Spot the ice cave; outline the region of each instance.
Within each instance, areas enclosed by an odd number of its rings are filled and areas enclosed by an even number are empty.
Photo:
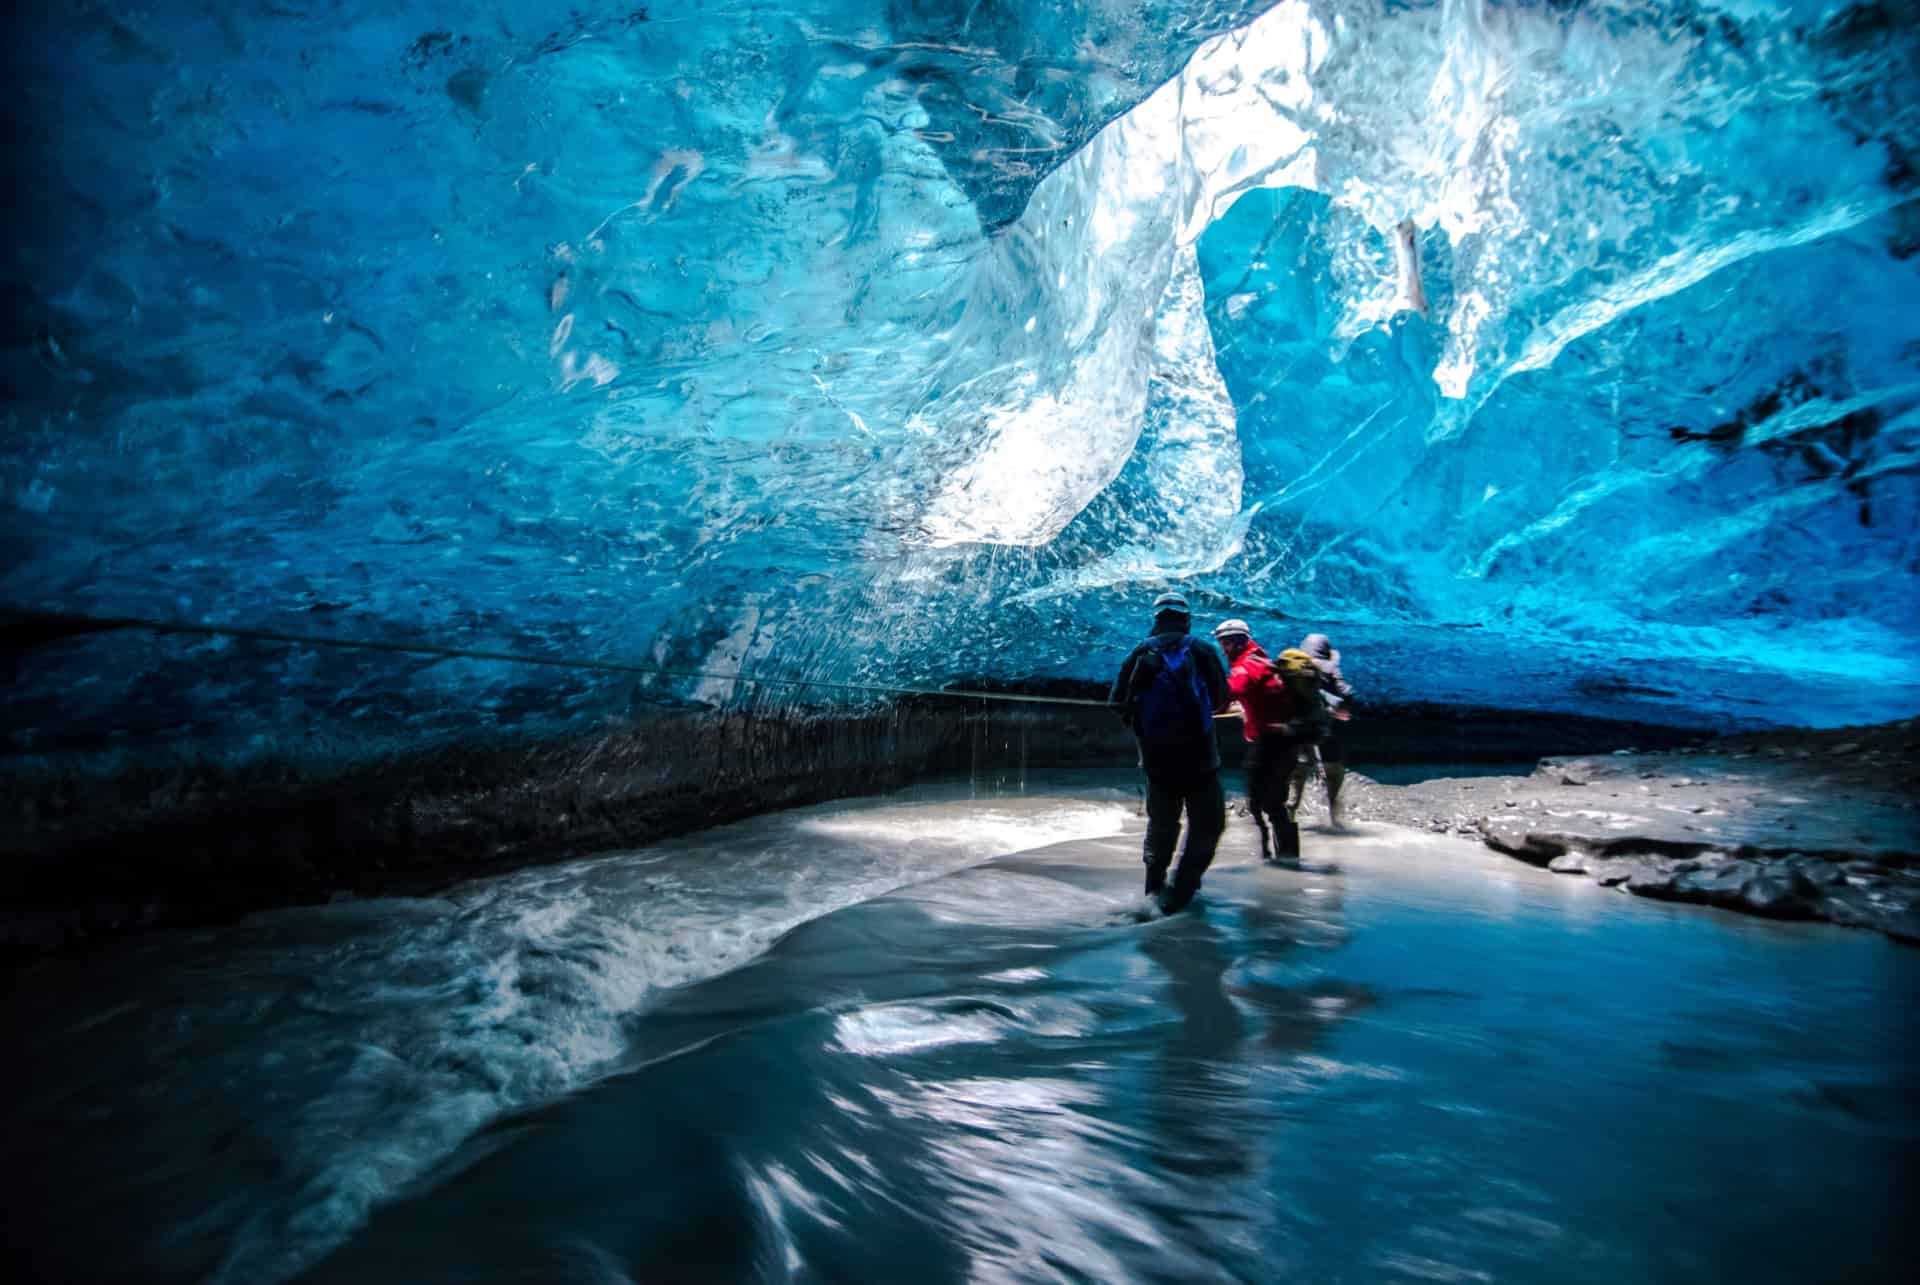
[[[1903,1152],[1920,1122],[1920,341],[1920,15],[1907,0],[377,0],[64,0],[11,13],[0,610],[5,879],[0,944],[15,1046],[5,1123],[38,1187],[6,1238],[23,1280],[727,1281],[1904,1279]],[[1160,677],[1129,678],[1135,644],[1173,618],[1158,660],[1198,700],[1191,780],[1152,766]],[[1184,815],[1175,905],[1154,882]]]

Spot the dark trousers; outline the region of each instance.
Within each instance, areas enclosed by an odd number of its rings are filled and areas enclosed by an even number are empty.
[[[1199,776],[1174,779],[1147,777],[1147,825],[1144,847],[1147,895],[1160,897],[1163,910],[1170,914],[1184,907],[1198,891],[1204,873],[1213,860],[1225,822],[1225,798],[1217,769]],[[1180,833],[1181,812],[1185,808],[1188,831],[1170,889],[1167,885],[1167,873]]]
[[[1299,742],[1284,733],[1269,730],[1248,748],[1245,764],[1249,808],[1260,834],[1263,856],[1297,857],[1300,853],[1299,830],[1288,809],[1288,793],[1299,754]]]

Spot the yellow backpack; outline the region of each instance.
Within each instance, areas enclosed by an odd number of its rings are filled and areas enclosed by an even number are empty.
[[[1280,652],[1274,663],[1293,698],[1299,721],[1311,727],[1324,728],[1330,723],[1329,711],[1323,698],[1319,671],[1312,657],[1302,650],[1290,648]]]

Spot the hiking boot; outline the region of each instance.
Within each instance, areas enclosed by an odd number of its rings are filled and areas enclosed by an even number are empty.
[[[1184,910],[1194,899],[1198,891],[1197,887],[1187,888],[1177,882],[1167,886],[1157,899],[1162,914],[1170,916]]]

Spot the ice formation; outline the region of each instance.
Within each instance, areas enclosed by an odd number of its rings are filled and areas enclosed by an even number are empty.
[[[585,6],[286,3],[223,16],[167,0],[134,13],[86,3],[16,21],[15,64],[27,111],[8,290],[5,607],[233,621],[284,629],[869,682],[1105,676],[1164,583],[1280,637],[1332,632],[1374,694],[1662,716],[1824,722],[1908,713],[1919,700],[1914,483],[1920,422],[1920,41],[1896,4],[1714,2],[1566,4],[950,0]],[[616,683],[482,662],[437,662],[119,633],[15,652],[8,747],[17,754],[77,745],[102,729],[249,744],[562,726],[646,699],[749,699],[728,681]]]

